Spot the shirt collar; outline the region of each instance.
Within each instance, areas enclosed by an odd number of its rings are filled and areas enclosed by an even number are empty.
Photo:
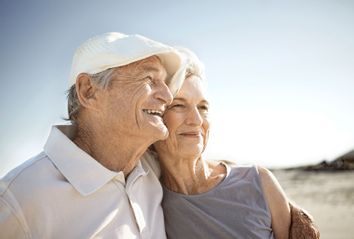
[[[75,127],[71,125],[62,125],[58,126],[53,126],[47,141],[44,147],[45,152],[58,169],[80,194],[86,196],[96,191],[102,187],[108,182],[114,178],[125,184],[125,180],[123,172],[114,172],[106,168],[84,151],[77,146],[71,139],[74,135],[75,131]]]
[[[149,167],[145,161],[146,160],[139,160],[137,163],[136,167],[134,168],[127,178],[126,187],[129,188],[130,188],[139,177],[147,175],[149,172]]]

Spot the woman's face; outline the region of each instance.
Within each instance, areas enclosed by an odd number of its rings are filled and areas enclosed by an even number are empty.
[[[171,156],[176,157],[199,157],[204,150],[207,142],[209,131],[208,111],[209,105],[204,92],[200,78],[196,76],[190,76],[185,80],[181,89],[174,99],[172,103],[168,108],[164,115],[163,119],[169,131],[169,135],[166,140],[155,143],[155,147],[158,153],[166,153]]]

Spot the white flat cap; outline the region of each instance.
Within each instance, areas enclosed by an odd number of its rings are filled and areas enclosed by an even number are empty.
[[[89,39],[79,46],[74,54],[69,84],[71,86],[75,84],[77,76],[81,73],[95,74],[110,68],[122,66],[147,58],[154,55],[159,57],[169,76],[172,76],[169,86],[172,93],[176,94],[183,82],[185,74],[185,68],[180,55],[174,48],[139,35],[127,35],[116,32],[103,33],[105,34],[95,36]]]

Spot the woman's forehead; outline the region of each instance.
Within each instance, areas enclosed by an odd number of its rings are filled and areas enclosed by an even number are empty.
[[[195,76],[191,76],[186,79],[185,80],[181,88],[181,89],[176,96],[176,99],[180,99],[184,98],[186,99],[193,98],[197,98],[201,100],[207,100],[206,97],[205,86],[204,88],[202,80],[199,77]]]

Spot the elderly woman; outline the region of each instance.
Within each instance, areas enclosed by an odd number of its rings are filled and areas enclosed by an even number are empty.
[[[164,210],[166,231],[168,238],[277,238],[289,238],[289,231],[291,220],[289,202],[279,184],[271,172],[260,166],[239,166],[229,162],[222,162],[203,160],[202,155],[207,143],[209,131],[209,121],[208,117],[209,103],[204,90],[202,81],[203,77],[202,65],[195,55],[189,51],[183,50],[188,60],[185,80],[180,90],[164,115],[164,121],[169,130],[169,137],[164,141],[160,141],[154,144],[154,148],[161,167],[161,181],[164,191],[164,198],[162,204]]]

